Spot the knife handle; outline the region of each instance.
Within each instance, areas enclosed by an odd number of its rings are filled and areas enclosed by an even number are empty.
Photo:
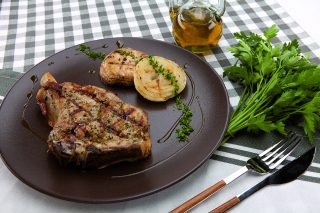
[[[236,196],[234,197],[228,201],[211,211],[208,213],[222,213],[230,209],[234,206],[240,202],[240,199]]]
[[[207,198],[211,195],[218,191],[219,189],[223,188],[226,184],[227,183],[223,180],[220,180],[220,181],[203,191],[194,197],[190,199],[178,207],[171,211],[169,212],[172,213],[181,213],[186,211],[193,207],[197,204],[201,202]]]

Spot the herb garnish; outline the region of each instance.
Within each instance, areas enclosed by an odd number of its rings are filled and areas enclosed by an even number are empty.
[[[251,32],[248,36],[242,32],[233,34],[239,41],[238,45],[229,49],[238,60],[233,66],[225,68],[224,76],[228,76],[230,80],[236,81],[244,86],[244,89],[237,107],[231,117],[224,142],[241,130],[246,130],[250,132],[255,132],[260,131],[269,132],[275,130],[286,135],[285,123],[288,119],[298,115],[303,117],[304,132],[308,137],[310,142],[314,142],[314,136],[316,129],[320,122],[320,67],[316,64],[309,62],[309,56],[303,56],[297,39],[287,43],[274,45],[269,41],[276,36],[279,29],[274,25],[264,32],[264,37]]]
[[[155,60],[153,56],[149,55],[148,58],[149,63],[153,68],[158,75],[160,74],[164,76],[174,87],[174,96],[176,96],[176,108],[181,111],[182,111],[182,116],[179,122],[180,128],[176,129],[176,136],[179,141],[180,142],[189,141],[189,136],[193,131],[193,129],[191,125],[192,117],[193,114],[192,111],[186,103],[183,103],[180,96],[177,96],[179,91],[179,87],[178,82],[175,76],[169,71],[164,69],[164,67]]]
[[[98,58],[103,60],[105,58],[106,54],[101,52],[95,52],[90,50],[92,49],[88,46],[84,44],[80,44],[78,50],[82,52],[86,55],[90,57],[91,59],[96,60]]]
[[[120,55],[124,55],[132,57],[134,59],[136,59],[136,57],[132,51],[126,51],[122,49],[118,49],[118,53],[119,51]],[[135,65],[136,65],[144,58],[142,57],[141,57],[137,60],[135,60]]]
[[[135,56],[133,52],[131,51],[127,51],[120,49],[118,49],[118,50],[120,54],[120,55],[124,55],[132,57],[134,60],[135,58]]]
[[[191,109],[190,109],[186,103],[183,103],[180,96],[177,96],[176,99],[176,105],[178,110],[182,110],[182,116],[179,122],[180,126],[180,128],[176,129],[176,136],[179,141],[189,141],[189,136],[194,130],[191,125],[190,122],[191,124],[193,113]]]
[[[153,68],[157,74],[160,74],[164,76],[167,80],[169,80],[174,87],[174,96],[178,95],[179,87],[178,82],[175,77],[171,72],[165,70],[163,66],[156,61],[153,56],[149,55],[148,58],[149,63]]]
[[[96,60],[98,58],[102,60],[106,57],[106,54],[101,52],[95,52],[90,50],[92,49],[88,46],[84,44],[80,44],[78,50],[82,52],[86,55],[90,57],[91,59]],[[132,57],[133,59],[137,59],[132,51],[127,51],[120,49],[118,49],[118,53],[119,51],[120,55],[124,55]],[[142,57],[137,60],[135,60],[135,64],[139,63],[143,58]]]

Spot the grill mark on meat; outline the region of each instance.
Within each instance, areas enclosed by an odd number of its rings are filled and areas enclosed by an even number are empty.
[[[123,117],[126,121],[128,117],[128,116],[134,112],[136,110],[133,108],[128,108],[130,109],[125,112],[124,113]]]
[[[142,121],[137,121],[129,118],[128,116],[136,110],[132,108],[133,110],[127,114],[119,112],[115,109],[115,107],[96,98],[96,94],[94,97],[93,94],[86,90],[79,89],[75,91],[78,92],[83,95],[87,95],[88,96],[97,102],[107,107],[110,107],[113,112],[118,116],[138,126],[145,128],[145,126]],[[121,101],[122,105],[124,104]]]
[[[84,109],[78,108],[76,109],[69,114],[72,116],[80,112],[85,111]]]
[[[60,84],[52,82],[49,82],[44,88],[44,89],[48,90],[46,89],[51,89],[57,92],[58,92],[59,95],[63,94],[62,93],[62,86]]]
[[[129,138],[127,136],[121,135],[121,133],[113,128],[112,126],[106,125],[105,124],[104,128],[107,129],[108,132],[121,138]]]
[[[122,121],[121,117],[117,117],[113,120],[116,120],[112,122],[112,126],[113,124],[114,126],[121,121]],[[102,123],[103,123],[103,122],[102,121]],[[104,124],[105,124],[105,123],[104,122]]]
[[[114,130],[118,133],[120,133],[116,135],[122,138],[129,138],[129,136],[136,132],[144,129],[127,121],[120,117],[115,115],[113,111],[109,108],[104,108],[102,113],[107,116],[100,118],[103,124],[106,128]],[[125,135],[123,131],[125,129],[130,130]]]
[[[127,121],[128,121],[133,124],[139,126],[143,128],[145,128],[145,126],[142,121],[137,121],[132,119],[128,117],[131,113],[135,111],[136,110],[134,110],[128,114],[126,115],[116,111],[112,106],[110,106],[112,111],[118,116],[122,118]]]
[[[78,129],[83,129],[81,130],[85,131],[85,124],[81,123],[77,123],[75,127],[70,130],[70,132],[74,135],[76,135],[75,130]]]
[[[72,113],[71,111],[70,115],[74,115],[79,112],[84,111],[89,114],[89,116],[93,117],[91,116],[93,116],[91,112],[87,110],[82,107],[74,100],[68,100],[78,108],[75,110],[76,111],[74,114],[74,110]]]
[[[145,126],[143,122],[141,121],[135,121],[135,123],[139,126],[141,126],[144,131],[148,129],[148,126]],[[132,119],[128,119],[126,120],[130,120]]]
[[[102,118],[97,118],[97,121],[102,124],[103,127],[106,128],[109,133],[117,136],[120,138],[124,139],[128,138],[128,135],[122,134],[111,126],[106,123],[105,123],[100,119]],[[84,111],[87,113],[92,117],[92,115],[90,111],[84,109],[74,100],[68,100],[78,108],[74,110],[74,111],[70,113],[70,115],[74,115],[79,112]],[[95,97],[96,98],[92,98],[94,99],[99,103],[102,105],[107,105],[103,103],[97,99],[95,94],[94,93]],[[119,122],[121,118],[122,119],[123,119],[122,116],[121,116],[114,111],[112,112],[118,115],[119,121],[116,122]],[[128,115],[127,116],[131,114],[131,113],[135,111],[135,109],[131,108],[130,112],[126,114]],[[90,95],[91,94],[87,92],[86,95]],[[117,123],[113,123],[114,126]],[[142,129],[145,130],[145,128]],[[75,127],[73,130],[74,131]],[[84,123],[83,125],[85,125]],[[101,108],[100,109],[101,111]]]
[[[157,80],[156,80],[159,93],[159,96],[162,97],[162,95],[160,87],[160,81],[158,77]]]
[[[125,64],[122,62],[121,63],[119,59],[118,61],[120,62],[109,62],[109,64],[114,64],[112,65],[118,66],[119,64],[120,68],[120,70],[123,66],[134,67],[136,66],[135,63],[132,62]]]

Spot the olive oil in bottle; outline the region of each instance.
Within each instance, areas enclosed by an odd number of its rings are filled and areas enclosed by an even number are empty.
[[[170,17],[172,24],[176,16],[179,9],[179,6],[172,6],[171,8],[170,6],[169,13]]]
[[[213,48],[217,45],[222,35],[222,30],[223,24],[221,18],[215,15],[210,8],[202,7],[192,7],[180,10],[178,15],[178,8],[170,8],[170,17],[172,20],[172,32],[175,39],[178,45],[195,53],[200,54],[206,54]]]

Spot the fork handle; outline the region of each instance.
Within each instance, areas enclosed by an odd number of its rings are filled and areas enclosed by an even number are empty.
[[[220,180],[220,181],[203,191],[194,197],[190,199],[178,207],[171,211],[169,212],[172,213],[181,213],[186,211],[193,207],[197,204],[201,202],[207,198],[211,195],[218,191],[219,189],[223,188],[226,184],[227,183],[223,180]]]
[[[240,199],[236,196],[232,198],[228,201],[211,211],[208,213],[221,213],[225,212],[230,209],[234,206],[238,204],[240,201]]]
[[[223,179],[218,182],[200,193],[194,197],[190,199],[178,207],[168,213],[181,213],[186,211],[193,207],[197,204],[208,198],[210,196],[222,188],[248,171],[248,167],[244,166],[238,170],[227,177]]]

